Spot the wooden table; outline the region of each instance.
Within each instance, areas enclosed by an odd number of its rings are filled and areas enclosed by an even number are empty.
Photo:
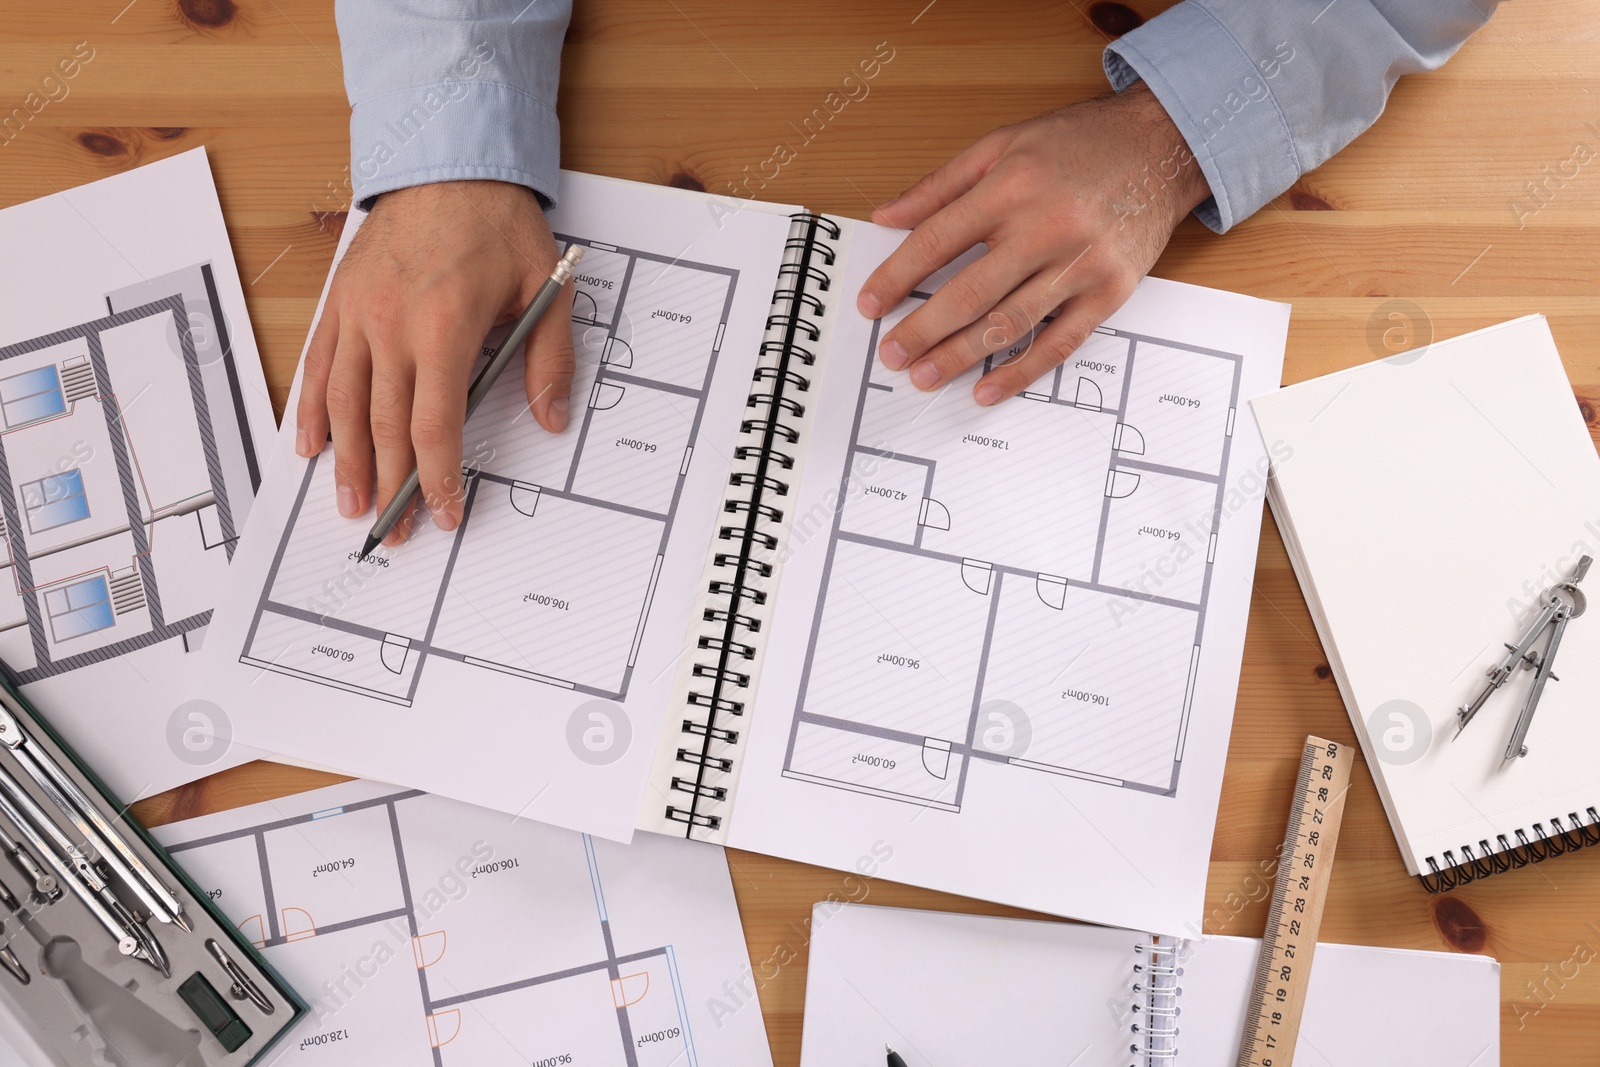
[[[1415,302],[1417,335],[1449,336],[1533,311],[1548,315],[1590,425],[1600,407],[1600,310],[1595,271],[1600,223],[1600,162],[1548,183],[1580,142],[1600,149],[1600,10],[1582,0],[1528,0],[1508,5],[1441,73],[1405,80],[1374,130],[1224,239],[1185,222],[1154,273],[1294,303],[1285,381],[1294,382],[1373,358],[1368,334],[1377,308],[1396,296]],[[767,197],[858,217],[990,128],[1104,91],[1099,55],[1106,40],[1169,5],[1161,1],[976,4],[959,0],[724,5],[707,0],[580,0],[567,45],[561,106],[566,166],[625,178],[726,191],[883,40],[896,50],[866,99],[849,105],[765,191]],[[79,41],[94,51],[63,99],[49,103],[14,140],[0,134],[0,206],[31,199],[202,144],[208,147],[275,402],[281,407],[347,208],[347,114],[331,0],[7,0],[0,21],[0,112],[18,104]],[[1600,967],[1592,963],[1600,943],[1600,849],[1431,898],[1406,874],[1366,768],[1358,766],[1324,928],[1325,940],[1489,953],[1501,959],[1504,1063],[1592,1062],[1600,1045]],[[1207,932],[1259,935],[1265,916],[1259,874],[1281,836],[1301,738],[1309,731],[1350,742],[1353,735],[1275,527],[1265,521],[1241,687],[1207,895]],[[859,883],[838,873],[748,854],[729,854],[753,961],[787,944],[798,956],[759,990],[777,1064],[797,1063],[805,979],[805,921],[814,900],[862,898]],[[146,801],[136,811],[152,825],[328,783],[325,776],[257,763]],[[1002,909],[878,881],[864,895],[873,903],[981,911]],[[1543,187],[1541,210],[1518,217],[1532,180]],[[1152,826],[1129,834],[1130,848],[1161,833]]]

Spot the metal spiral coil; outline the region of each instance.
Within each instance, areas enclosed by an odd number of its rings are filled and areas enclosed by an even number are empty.
[[[1129,1027],[1134,1040],[1130,1043],[1130,1053],[1142,1059],[1142,1067],[1148,1067],[1152,1063],[1176,1059],[1179,1030],[1176,1021],[1180,1011],[1177,1001],[1182,991],[1176,983],[1183,972],[1182,963],[1184,948],[1181,942],[1164,943],[1154,939],[1134,945],[1134,952],[1146,959],[1134,964],[1133,970],[1136,978],[1131,989],[1135,998],[1130,1008],[1135,1019]],[[1137,1059],[1130,1067],[1141,1067]]]
[[[701,621],[710,626],[696,641],[697,648],[715,656],[692,664],[690,678],[710,684],[691,688],[686,703],[698,713],[682,719],[683,746],[676,751],[677,762],[694,769],[672,779],[672,789],[688,799],[666,806],[666,818],[683,825],[685,837],[721,828],[723,817],[707,809],[727,799],[728,791],[716,778],[733,770],[733,758],[721,753],[740,742],[742,732],[718,721],[723,716],[742,717],[746,705],[741,692],[751,687],[754,671],[741,665],[755,660],[760,648],[749,639],[764,630],[761,608],[768,604],[768,591],[760,585],[775,574],[774,563],[758,555],[778,552],[785,511],[771,502],[789,496],[793,483],[775,472],[794,470],[801,432],[794,423],[806,415],[806,405],[794,397],[810,390],[812,382],[803,369],[815,366],[816,352],[806,345],[820,342],[827,306],[817,294],[827,292],[832,284],[826,269],[836,262],[836,252],[828,243],[842,237],[838,225],[818,214],[796,214],[762,341],[746,407],[754,411],[738,426],[743,441],[734,448],[734,460],[754,467],[731,472],[728,485],[739,493],[729,495],[722,508],[728,524],[717,527],[717,539],[729,545],[714,552],[711,566],[718,573],[706,589],[716,600],[701,609]]]
[[[1592,806],[1585,809],[1584,817],[1575,812],[1550,817],[1547,824],[1534,822],[1531,827],[1514,829],[1511,840],[1504,834],[1497,834],[1493,847],[1487,839],[1480,839],[1475,849],[1470,842],[1425,859],[1428,870],[1419,877],[1428,893],[1441,893],[1499,873],[1542,862],[1550,858],[1600,844],[1600,813]]]

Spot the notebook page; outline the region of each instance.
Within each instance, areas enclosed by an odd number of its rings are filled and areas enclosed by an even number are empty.
[[[620,840],[629,839],[718,515],[789,221],[782,206],[723,203],[673,190],[564,172],[559,206],[549,218],[558,240],[586,245],[575,279],[573,337],[578,362],[569,428],[559,436],[546,433],[528,416],[521,360],[514,360],[465,428],[464,464],[471,469],[464,522],[448,534],[424,520],[410,541],[355,559],[374,516],[343,520],[334,508],[331,446],[310,462],[295,455],[293,418],[281,433],[223,605],[212,622],[193,696],[212,702],[232,721],[235,743],[346,773],[413,786],[511,813]],[[340,251],[347,247],[361,216],[352,215]]]
[[[901,1053],[910,1067],[968,1064],[1050,1063],[1087,1067],[1124,1067],[1138,1058],[1130,1053],[1134,946],[1144,938],[1126,930],[958,914],[823,903],[814,908],[801,1067],[880,1067],[885,1042]],[[1295,1062],[1298,1067],[1494,1067],[1499,1058],[1499,964],[1489,957],[1330,944],[1318,945]],[[1237,1059],[1260,942],[1254,938],[1216,937],[1188,944],[1179,981],[1177,1067],[1231,1067]]]
[[[1317,945],[1299,1038],[1294,1053],[1294,1067],[1347,1067],[1354,1064],[1390,1067],[1492,1067],[1499,1062],[1499,963],[1490,957],[1324,943]],[[1178,1064],[1182,1067],[1232,1067],[1237,1061],[1261,943],[1255,938],[1216,937],[1189,944],[1190,954],[1183,966]]]
[[[1131,1042],[1134,948],[1142,936],[1119,929],[822,902],[813,910],[800,1067],[883,1067],[886,1043],[900,1053],[910,1067],[952,1064],[1072,1064],[1076,1067],[1126,1067]]]
[[[1528,756],[1506,765],[1502,756],[1532,675],[1518,671],[1456,739],[1456,708],[1476,694],[1488,670],[1530,622],[1535,596],[1568,573],[1581,553],[1600,555],[1600,465],[1547,325],[1537,315],[1436,344],[1425,350],[1302,383],[1254,402],[1264,438],[1274,448],[1278,516],[1301,555],[1301,579],[1313,587],[1346,704],[1381,788],[1410,872],[1427,872],[1427,859],[1495,840],[1600,805],[1600,777],[1590,741],[1593,709],[1600,697],[1600,615],[1573,619],[1527,739]]]
[[[875,358],[875,338],[926,298],[915,295],[877,327],[854,312],[854,293],[904,235],[886,228],[848,222],[832,337],[808,402],[817,409],[792,515],[778,604],[749,729],[728,844],[848,870],[871,860],[882,877],[1091,921],[1174,934],[1199,924],[1259,532],[1267,462],[1245,401],[1279,383],[1288,306],[1150,278],[1058,371],[990,410],[971,400],[977,369],[926,395]],[[1163,847],[1145,845],[1158,827]]]

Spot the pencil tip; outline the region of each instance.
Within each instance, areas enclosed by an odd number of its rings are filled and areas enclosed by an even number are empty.
[[[381,538],[374,537],[369,535],[366,539],[362,549],[357,558],[357,562],[364,562],[371,554],[381,541]]]

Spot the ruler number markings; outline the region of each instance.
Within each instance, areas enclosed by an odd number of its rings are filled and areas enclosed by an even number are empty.
[[[1349,781],[1351,754],[1349,746],[1308,736],[1304,748],[1255,977],[1253,997],[1237,1062],[1238,1067],[1289,1067],[1292,1060]]]

